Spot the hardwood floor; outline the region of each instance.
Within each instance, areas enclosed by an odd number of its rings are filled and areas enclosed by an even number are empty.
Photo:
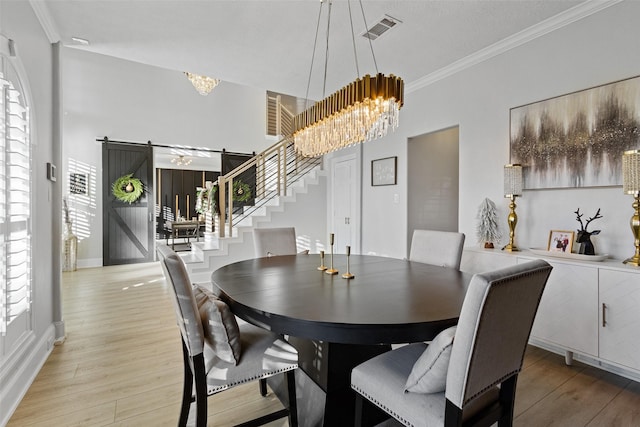
[[[181,392],[182,370],[180,339],[176,324],[174,311],[158,262],[80,270],[63,275],[64,318],[68,335],[65,343],[55,348],[8,424],[9,427],[28,426],[176,426]],[[598,426],[640,426],[640,384],[618,376],[578,363],[570,367],[566,366],[562,357],[531,346],[525,357],[525,367],[519,378],[516,401],[514,426]],[[219,394],[209,399],[209,426],[229,426],[281,405],[271,392],[265,399],[259,395],[257,384],[251,383]],[[287,420],[270,423],[271,427],[288,426]]]

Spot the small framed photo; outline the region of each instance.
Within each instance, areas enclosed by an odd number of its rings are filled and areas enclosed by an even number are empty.
[[[551,230],[549,236],[548,246],[547,250],[551,252],[556,252],[571,253],[575,236],[573,231],[557,230]]]
[[[390,157],[374,160],[371,161],[371,185],[375,186],[396,185],[397,181],[396,169],[397,161],[397,157]]]
[[[88,179],[87,174],[81,173],[70,173],[69,178],[69,191],[71,194],[84,195],[88,195]]]

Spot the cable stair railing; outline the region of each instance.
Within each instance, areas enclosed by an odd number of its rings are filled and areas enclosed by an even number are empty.
[[[305,157],[298,155],[295,151],[292,138],[287,137],[273,145],[227,174],[218,178],[218,189],[217,193],[218,201],[218,238],[232,237],[234,227],[263,207],[268,205],[277,197],[286,196],[293,185],[300,180],[322,162],[320,157]]]

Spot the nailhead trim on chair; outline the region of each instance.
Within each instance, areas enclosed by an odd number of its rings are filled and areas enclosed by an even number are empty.
[[[497,381],[464,400],[462,406],[464,406],[477,397],[483,394],[487,391],[496,386],[515,374],[519,374],[520,370],[516,370],[504,376]],[[494,286],[498,286],[502,285],[506,282],[510,282],[515,278],[532,276],[533,275],[538,274],[541,269],[537,269],[522,273],[516,274],[497,280],[493,281]]]
[[[504,376],[495,382],[491,385],[486,387],[467,399],[463,402],[463,406],[465,406],[470,402],[476,398],[500,384],[515,374],[517,374],[521,371],[517,370],[516,370]]]
[[[275,371],[265,372],[264,374],[249,378],[245,378],[244,380],[231,383],[228,383],[223,386],[219,386],[213,387],[208,386],[208,395],[212,395],[217,393],[231,388],[238,385],[264,378],[266,378],[298,368],[297,364]]]
[[[397,414],[389,408],[379,402],[374,398],[353,384],[350,386],[357,392],[363,396],[372,403],[373,403],[377,406],[400,422],[404,425],[410,427],[415,427],[411,423],[398,414]]]

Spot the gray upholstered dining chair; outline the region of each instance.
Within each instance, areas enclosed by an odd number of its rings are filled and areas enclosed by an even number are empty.
[[[474,276],[467,291],[457,326],[444,330],[428,345],[423,343],[411,344],[378,356],[359,365],[352,370],[351,387],[357,392],[356,413],[356,425],[361,425],[365,398],[406,426],[443,426],[491,425],[496,422],[501,426],[512,426],[517,377],[522,367],[523,359],[536,311],[552,267],[542,259]]]
[[[431,230],[414,230],[410,251],[409,260],[452,268],[459,270],[461,261],[465,236],[463,233]]]
[[[253,231],[255,257],[262,257],[284,255],[293,255],[297,253],[296,235],[294,227],[281,227],[277,228],[255,228]]]
[[[274,228],[255,228],[253,231],[254,246],[255,256],[259,258],[264,257],[287,255],[293,255],[297,253],[296,235],[294,227],[278,227]],[[267,392],[267,385],[265,379],[261,379],[259,383],[261,396],[265,396]]]
[[[297,426],[297,411],[294,373],[298,365],[298,352],[278,335],[248,323],[238,323],[226,304],[207,290],[192,285],[182,259],[166,245],[159,245],[157,249],[163,270],[172,295],[182,339],[184,370],[183,392],[179,426],[186,426],[191,404],[195,400],[196,412],[196,426],[201,427],[207,425],[207,397],[231,388],[237,385],[283,373],[286,378],[286,398],[288,407],[252,420],[249,425],[260,425],[288,416],[290,426]]]

